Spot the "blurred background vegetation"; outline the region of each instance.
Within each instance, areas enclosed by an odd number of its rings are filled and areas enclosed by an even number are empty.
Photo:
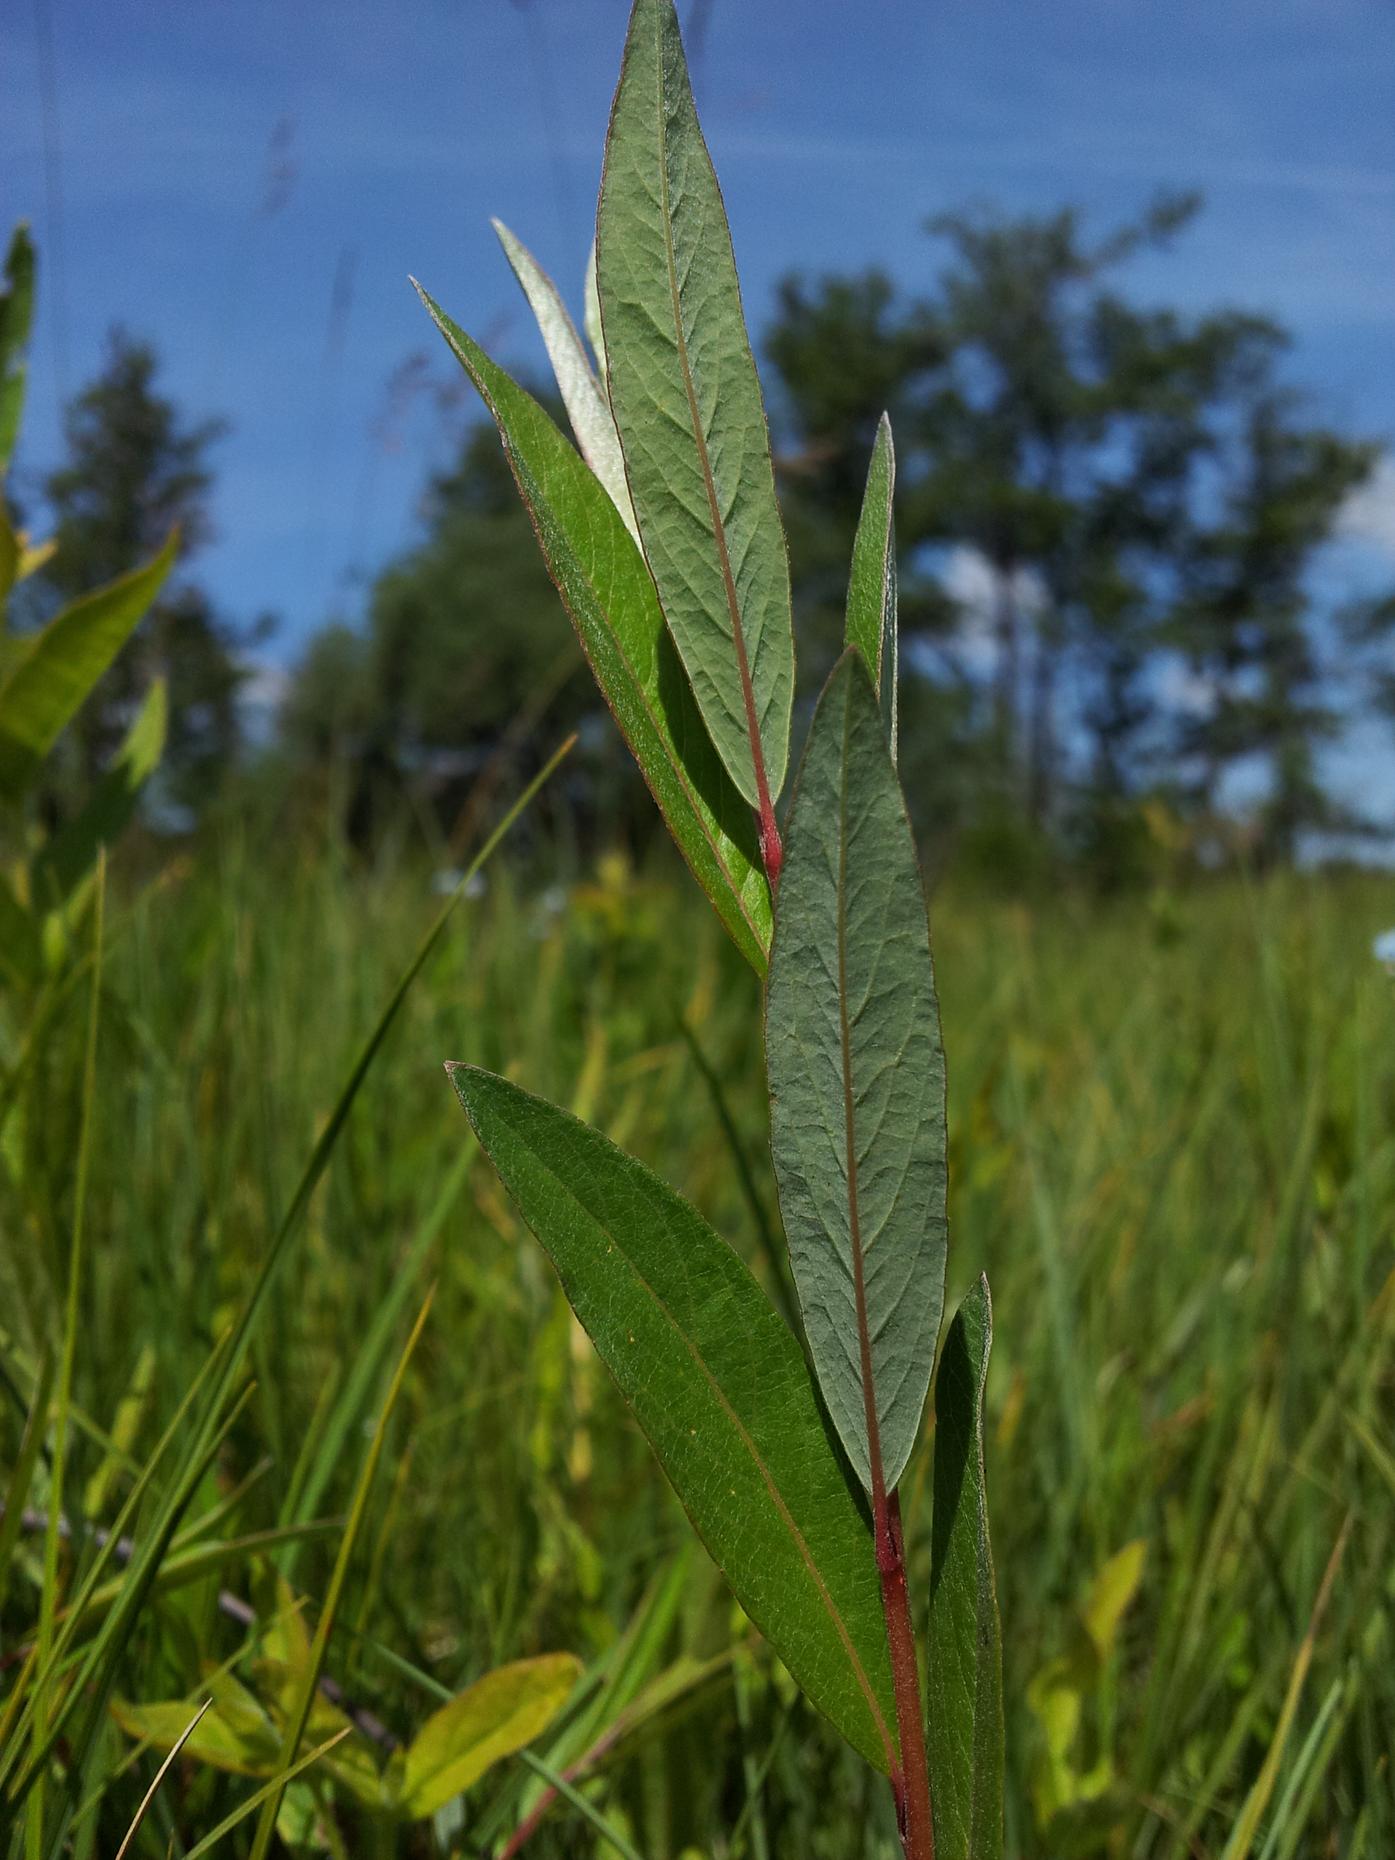
[[[934,872],[954,860],[1012,883],[1074,868],[1109,886],[1136,882],[1183,843],[1206,866],[1244,856],[1260,865],[1388,847],[1391,823],[1330,792],[1322,751],[1361,718],[1394,719],[1395,588],[1356,599],[1316,572],[1352,498],[1373,481],[1382,456],[1376,438],[1331,429],[1291,375],[1284,330],[1248,311],[1190,314],[1132,300],[1118,274],[1131,258],[1185,237],[1199,199],[1160,197],[1136,222],[1093,236],[1071,209],[1030,219],[966,213],[930,224],[941,266],[934,293],[913,300],[882,273],[785,279],[762,343],[793,568],[803,699],[810,705],[838,645],[851,541],[877,418],[889,409],[896,430],[907,785]],[[548,731],[583,730],[571,793],[597,844],[618,834],[638,857],[658,830],[565,626],[494,435],[452,395],[456,459],[426,490],[419,539],[371,581],[362,626],[329,623],[302,647],[271,717],[237,703],[274,623],[233,627],[198,585],[198,550],[210,533],[220,419],[171,404],[150,345],[116,329],[102,371],[68,407],[65,462],[46,476],[38,499],[58,548],[25,602],[32,620],[146,557],[179,525],[180,571],[72,735],[67,762],[88,775],[118,737],[135,691],[157,673],[169,680],[172,725],[161,784],[164,827],[191,826],[216,805],[237,812],[262,780],[333,823],[365,851],[386,831],[450,835],[462,793],[499,752],[526,763]]]
[[[205,1563],[154,1588],[107,1654],[85,1743],[55,1749],[46,1814],[17,1825],[15,1853],[114,1852],[157,1763],[130,1704],[200,1697],[219,1671],[247,1681],[241,1709],[280,1724],[266,1648],[288,1605],[315,1621],[394,1357],[430,1281],[437,1297],[370,1485],[327,1660],[373,1763],[485,1669],[526,1654],[575,1652],[606,1712],[563,1720],[536,1749],[584,1792],[530,1825],[544,1782],[518,1762],[413,1829],[367,1809],[348,1772],[311,1773],[282,1811],[281,1837],[308,1852],[502,1852],[518,1827],[535,1854],[890,1855],[884,1805],[736,1616],[446,1092],[438,1062],[468,1056],[576,1109],[682,1187],[767,1278],[773,1268],[756,983],[689,889],[580,659],[491,430],[452,401],[454,463],[428,486],[418,541],[373,580],[362,627],[332,624],[309,639],[271,713],[247,693],[269,623],[234,624],[200,586],[222,424],[173,402],[139,332],[113,331],[102,371],[70,401],[64,461],[22,498],[3,480],[10,527],[56,545],[15,587],[0,673],[65,605],[149,561],[177,527],[178,564],[3,829],[6,884],[38,928],[0,983],[0,1727],[12,1731],[44,1615],[75,1592],[161,1433],[247,1298],[318,1137],[338,1138],[250,1341],[251,1392],[195,1486]],[[1199,202],[1177,195],[1102,235],[1075,213],[937,219],[938,285],[914,298],[883,273],[787,278],[760,341],[792,557],[805,706],[837,651],[850,543],[876,420],[889,408],[899,444],[903,769],[929,871],[951,1083],[952,1290],[988,1269],[998,1309],[989,1466],[1007,1667],[1012,1856],[1378,1856],[1394,1851],[1395,1608],[1395,988],[1370,951],[1391,910],[1388,825],[1328,790],[1323,749],[1358,716],[1395,723],[1395,596],[1335,597],[1314,566],[1380,457],[1371,435],[1329,429],[1266,317],[1139,303],[1119,279],[1131,256],[1185,238]],[[346,1073],[455,873],[568,732],[580,738],[435,947],[341,1129],[331,1119]],[[112,820],[110,876],[75,867],[60,910],[32,882],[124,755],[152,689],[168,694],[164,756]],[[251,1742],[180,1762],[137,1838],[140,1852],[184,1854],[269,1771]],[[64,1339],[74,1340],[63,1478],[48,1429]],[[907,1489],[912,1571],[929,1562],[923,1453]],[[94,923],[104,923],[94,1072],[86,1073]],[[85,1207],[85,1267],[73,1280],[72,1226]]]

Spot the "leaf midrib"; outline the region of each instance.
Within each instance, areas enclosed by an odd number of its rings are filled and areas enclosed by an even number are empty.
[[[861,1238],[851,1032],[848,1013],[847,936],[848,775],[852,725],[851,682],[843,699],[843,743],[839,767],[838,866],[836,925],[838,980],[838,1010],[846,1150],[845,1167],[856,1318],[871,1490],[875,1509],[885,1504],[885,1488],[867,1307],[863,1248]]]
[[[665,760],[692,810],[693,816],[719,870],[725,878],[739,913],[750,931],[756,946],[764,952],[766,947],[762,932],[748,912],[744,895],[713,834],[677,753],[676,746],[672,746],[672,753],[666,753]],[[612,624],[609,630],[614,648],[630,677],[638,703],[665,750],[670,750],[671,740],[662,728],[639,674]],[[608,609],[594,581],[569,546],[569,552],[600,611],[608,617]],[[597,673],[584,639],[580,644],[594,677]],[[641,763],[640,772],[653,792],[647,768]],[[525,476],[532,482],[534,475],[519,462]],[[536,521],[531,501],[525,497],[531,517]]]
[[[635,1281],[680,1340],[704,1378],[755,1467],[815,1587],[822,1606],[835,1627],[886,1753],[888,1764],[894,1767],[896,1752],[878,1701],[839,1608],[833,1601],[817,1563],[758,1447],[702,1354],[664,1298],[641,1271],[621,1239],[585,1205],[526,1134],[516,1131],[517,1138],[544,1174],[615,1249]]]
[[[609,629],[614,648],[629,674],[640,705],[666,752],[665,759],[691,808],[693,815],[757,948],[767,954],[766,939],[748,911],[744,894],[713,835],[677,754],[656,715],[642,681],[612,624]],[[466,353],[456,343],[449,329],[441,328],[449,346],[466,369],[503,436],[504,424],[497,402]],[[504,444],[541,547],[543,541],[535,501],[525,490],[521,481],[524,477],[540,491],[533,473],[505,437]],[[588,573],[569,544],[568,551],[599,610],[609,618],[607,607],[592,576]],[[582,639],[582,650],[595,676],[591,655]],[[652,791],[647,769],[641,763],[641,772]],[[559,593],[566,605],[566,595],[559,586]]]
[[[677,354],[704,484],[736,653],[759,806],[763,819],[771,816],[772,808],[752,678],[737,592],[707,442],[698,404],[685,335],[672,225],[669,174],[669,147],[665,98],[662,25],[656,19],[656,103],[659,128],[662,226]]]

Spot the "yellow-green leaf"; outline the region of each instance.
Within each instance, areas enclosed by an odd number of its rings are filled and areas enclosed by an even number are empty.
[[[213,1709],[206,1713],[184,1746],[188,1755],[215,1768],[232,1773],[258,1777],[274,1775],[278,1765],[278,1737],[269,1719],[254,1705],[238,1710],[231,1686],[218,1685]],[[170,1701],[141,1705],[117,1699],[111,1705],[112,1716],[129,1736],[151,1742],[157,1749],[172,1749],[188,1727],[191,1711],[188,1701]]]
[[[475,1783],[493,1764],[523,1748],[544,1730],[564,1704],[581,1671],[580,1662],[570,1654],[553,1654],[516,1662],[487,1674],[429,1718],[407,1750],[402,1773],[401,1808],[415,1818],[428,1817]]]

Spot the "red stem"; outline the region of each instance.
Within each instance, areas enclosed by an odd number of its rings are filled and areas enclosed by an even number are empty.
[[[892,1671],[901,1757],[900,1774],[892,1779],[901,1838],[906,1860],[934,1860],[935,1842],[915,1643],[909,1602],[898,1494],[883,1492],[874,1505],[874,1531]]]
[[[851,1037],[849,1021],[845,905],[847,889],[847,849],[846,786],[841,797],[837,943],[838,987],[850,1241],[873,1516],[874,1538],[892,1674],[899,1744],[899,1765],[891,1778],[905,1860],[934,1860],[935,1849],[928,1769],[914,1635],[906,1579],[903,1535],[897,1494],[886,1490],[877,1411],[861,1230]]]

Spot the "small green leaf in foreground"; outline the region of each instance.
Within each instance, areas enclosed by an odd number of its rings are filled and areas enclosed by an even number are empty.
[[[0,792],[17,793],[30,780],[57,739],[149,609],[174,562],[177,538],[172,536],[156,558],[147,565],[74,602],[25,643],[24,650],[8,663],[0,682]]]
[[[497,1076],[466,1066],[452,1066],[449,1074],[484,1150],[554,1264],[573,1308],[626,1397],[699,1534],[739,1601],[808,1696],[867,1759],[885,1771],[894,1748],[891,1679],[879,1584],[868,1523],[826,1430],[801,1350],[741,1260],[682,1198],[594,1130]]]
[[[897,688],[898,664],[897,578],[893,505],[895,458],[889,417],[884,412],[879,423],[853,549],[846,613],[845,640],[861,653],[879,698],[893,760],[897,758]]]
[[[1001,1860],[1003,1846],[1004,1738],[1000,1627],[988,1524],[983,1437],[983,1402],[992,1335],[992,1310],[987,1280],[982,1278],[964,1299],[947,1334],[937,1376],[931,1583],[927,1654],[927,1740],[932,1781],[937,1854],[948,1860]]]
[[[636,0],[611,118],[597,221],[597,272],[610,398],[644,547],[667,619],[713,741],[739,791],[763,813],[781,791],[787,764],[794,670],[789,571],[760,386],[747,336],[729,230],[713,167],[696,115],[672,0]]]
[[[581,1671],[580,1662],[571,1654],[551,1654],[512,1663],[485,1675],[431,1717],[406,1751],[400,1805],[412,1818],[426,1818],[474,1784],[495,1763],[521,1749],[544,1731],[568,1698]]]
[[[598,480],[543,409],[421,291],[423,301],[493,416],[551,573],[595,677],[683,856],[737,945],[759,974],[764,974],[771,932],[770,892],[760,859],[754,821],[717,757],[664,624],[652,578],[637,547]]]
[[[815,1373],[844,1446],[867,1490],[874,1486],[863,1360],[869,1360],[883,1483],[894,1490],[919,1429],[941,1321],[947,1239],[945,1074],[925,901],[914,841],[874,695],[860,656],[849,649],[831,674],[815,714],[790,813],[767,993],[766,1032],[772,1151],[787,1239]]]

